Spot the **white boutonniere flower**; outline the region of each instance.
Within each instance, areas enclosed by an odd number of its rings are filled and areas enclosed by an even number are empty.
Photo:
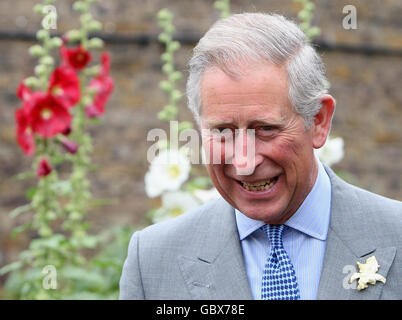
[[[377,280],[386,283],[386,278],[379,274],[377,272],[380,266],[376,260],[375,255],[367,259],[365,264],[357,262],[359,268],[359,272],[352,275],[350,279],[350,284],[355,280],[359,279],[357,288],[359,291],[368,287],[368,284],[375,284]]]

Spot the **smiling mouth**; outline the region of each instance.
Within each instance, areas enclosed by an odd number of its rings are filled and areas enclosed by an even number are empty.
[[[273,187],[277,181],[278,180],[278,176],[275,177],[270,179],[263,180],[253,183],[249,183],[241,181],[238,181],[241,186],[248,191],[266,191]]]

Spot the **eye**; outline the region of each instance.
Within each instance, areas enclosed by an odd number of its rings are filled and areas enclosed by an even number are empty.
[[[277,132],[277,128],[276,128],[273,126],[260,126],[256,128],[256,134],[264,137],[268,137],[272,136]]]

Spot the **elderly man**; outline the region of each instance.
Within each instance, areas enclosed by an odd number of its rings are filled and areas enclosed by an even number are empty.
[[[230,137],[243,137],[243,144],[232,153],[223,147],[220,162],[209,161],[207,168],[212,181],[222,197],[175,219],[151,226],[133,235],[120,282],[120,299],[402,299],[402,204],[347,184],[315,158],[313,150],[323,146],[329,133],[336,102],[327,92],[327,83],[321,59],[308,42],[305,35],[294,23],[279,15],[246,13],[231,16],[214,24],[194,49],[187,87],[189,106],[203,131],[204,146],[220,146]],[[252,143],[254,147],[252,155],[247,154],[246,165],[236,154]],[[349,283],[353,273],[354,283]]]

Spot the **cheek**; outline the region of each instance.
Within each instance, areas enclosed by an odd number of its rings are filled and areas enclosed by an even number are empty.
[[[310,161],[309,148],[309,142],[303,139],[296,139],[293,137],[279,137],[266,149],[270,151],[266,155],[274,161],[283,168],[289,170],[298,170],[300,166],[304,166],[304,164],[307,160]],[[311,147],[310,153],[312,153],[312,149]],[[288,171],[288,176],[291,172]]]

